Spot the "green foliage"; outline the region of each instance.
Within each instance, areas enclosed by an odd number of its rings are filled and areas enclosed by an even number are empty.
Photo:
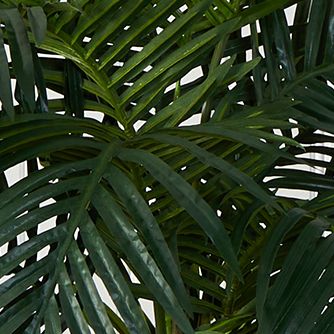
[[[127,0],[13,1],[0,3],[0,88],[0,188],[0,333],[91,333],[155,333],[159,334],[270,333],[330,333],[334,330],[333,317],[333,170],[334,43],[333,36],[334,3],[329,0],[310,1],[182,0]],[[26,165],[27,175],[14,184],[8,184],[10,168],[20,163]],[[139,303],[142,298],[153,301],[155,322],[151,321]],[[284,10],[295,5],[294,22],[289,27]],[[301,190],[304,197],[286,197],[284,190]],[[309,191],[316,195],[309,201]]]

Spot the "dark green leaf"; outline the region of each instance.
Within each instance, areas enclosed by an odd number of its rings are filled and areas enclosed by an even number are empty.
[[[47,19],[45,14],[42,8],[40,7],[32,7],[28,8],[28,15],[29,21],[35,41],[36,41],[37,45],[43,43],[45,37],[47,26]]]

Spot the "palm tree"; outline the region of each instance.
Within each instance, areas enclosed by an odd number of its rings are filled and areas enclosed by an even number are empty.
[[[70,0],[65,2],[54,0],[3,0],[0,4],[0,98],[1,102],[0,141],[1,192],[0,197],[0,333],[122,333],[158,334],[271,333],[332,333],[334,329],[334,290],[333,193],[334,91],[334,3],[330,0],[182,0]],[[20,163],[26,166],[28,175],[13,185],[8,185],[8,169]],[[153,302],[154,323],[144,312],[140,302],[143,298]],[[288,25],[284,8],[295,8],[293,24]],[[290,195],[295,188],[307,194],[306,198]]]

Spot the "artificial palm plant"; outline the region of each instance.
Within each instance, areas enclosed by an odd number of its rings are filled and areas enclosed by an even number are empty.
[[[329,0],[153,0],[65,0],[2,0],[0,4],[0,83],[1,117],[0,166],[1,170],[0,225],[1,256],[0,261],[0,333],[138,333],[142,334],[213,333],[330,333],[334,330],[332,298],[334,294],[333,271],[333,166],[334,46],[334,3]],[[8,186],[8,169],[20,163],[25,163],[28,175],[14,185]],[[312,191],[313,200],[283,196],[282,189]],[[154,321],[149,320],[139,303],[142,298],[153,301]],[[288,25],[284,9],[293,5],[295,9],[293,25]]]

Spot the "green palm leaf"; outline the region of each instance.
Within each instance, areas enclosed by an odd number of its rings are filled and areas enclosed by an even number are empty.
[[[328,333],[333,330],[332,283],[333,231],[333,124],[333,3],[328,0],[314,1],[180,0],[138,1],[73,0],[69,1],[9,0],[0,4],[0,134],[0,244],[2,253],[0,259],[0,333],[6,333],[114,333],[155,333],[159,334],[200,333]],[[27,175],[14,184],[9,176],[19,163],[27,166]],[[312,201],[284,196],[283,189],[302,191],[304,196],[316,196]],[[155,317],[151,322],[140,304],[142,298],[152,302]],[[297,5],[293,25],[289,25],[285,12],[289,5]]]

